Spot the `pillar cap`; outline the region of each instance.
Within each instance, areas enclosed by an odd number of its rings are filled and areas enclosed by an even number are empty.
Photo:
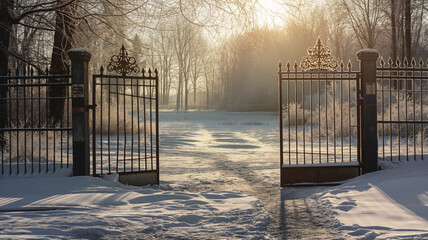
[[[68,51],[68,55],[71,60],[74,61],[89,61],[91,57],[91,53],[84,49],[72,49]]]
[[[379,55],[378,51],[375,49],[363,49],[359,51],[358,50],[357,56],[360,61],[376,61],[378,59]]]

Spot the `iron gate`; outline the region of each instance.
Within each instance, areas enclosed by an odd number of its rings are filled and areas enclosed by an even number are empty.
[[[345,66],[343,62],[339,64],[330,54],[330,50],[323,47],[319,38],[314,48],[308,48],[308,56],[304,57],[299,68],[296,62],[292,67],[288,62],[283,70],[280,62],[279,67],[279,83],[280,147],[281,185],[302,182],[322,182],[341,181],[349,175],[358,175],[360,160],[360,135],[359,122],[360,118],[359,99],[360,73],[352,71],[352,66],[350,62]]]
[[[159,183],[159,121],[158,88],[158,72],[142,69],[140,77],[135,75],[141,71],[137,65],[135,58],[129,56],[123,45],[119,55],[113,56],[107,68],[107,72],[114,72],[119,75],[106,75],[102,66],[98,75],[93,75],[92,92],[92,172],[94,176],[104,174],[119,173],[119,178],[131,174],[136,174],[140,177],[152,179],[146,183]]]

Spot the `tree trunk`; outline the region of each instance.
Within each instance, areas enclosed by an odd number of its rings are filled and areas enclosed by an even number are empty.
[[[67,51],[72,48],[73,34],[75,26],[73,19],[69,16],[73,16],[76,10],[74,3],[56,11],[56,18],[54,40],[51,63],[51,73],[56,74],[63,74],[67,72],[67,66],[66,62],[67,58]],[[63,86],[49,86],[48,93],[50,98],[49,103],[49,117],[53,124],[55,124],[61,121],[63,115],[66,92],[66,88]],[[58,83],[63,81],[63,79],[49,79],[49,83]],[[56,4],[62,4],[64,1],[60,1]]]
[[[12,27],[12,20],[9,14],[8,9],[13,7],[15,1],[11,0],[2,0],[0,3],[0,75],[2,76],[7,75],[8,69],[8,55],[10,38],[10,34]],[[7,110],[7,100],[5,100],[7,96],[7,91],[8,91],[7,87],[2,87],[0,90],[0,98],[3,100],[0,100],[0,128],[6,128],[7,126],[8,113]],[[0,135],[0,146],[2,149],[5,145],[4,134],[3,136],[4,130]],[[5,79],[0,82],[2,84],[6,84],[7,82]]]
[[[184,110],[187,111],[188,109],[188,80],[187,75],[185,79],[184,94]]]
[[[411,61],[412,46],[411,27],[411,0],[405,0],[405,48],[406,54],[405,56],[407,57],[408,61]]]
[[[404,25],[404,14],[402,10],[399,23],[400,43],[401,41],[400,48],[400,58],[404,58],[405,56],[405,42]],[[403,4],[401,4],[401,7],[403,7]]]
[[[396,5],[395,0],[391,0],[391,35],[392,55],[392,59],[395,61],[397,57],[397,38],[396,19]]]
[[[181,91],[182,85],[181,87],[182,83],[182,68],[183,67],[179,66],[179,75],[177,91],[176,102],[176,109],[177,111],[180,110],[181,102]],[[180,66],[180,63],[179,64]]]
[[[406,57],[408,61],[408,64],[410,64],[412,56],[412,45],[411,18],[411,0],[405,0],[405,44]],[[407,91],[408,90],[412,90],[412,82],[409,80],[405,80],[406,84],[405,86]],[[412,96],[411,92],[408,92],[408,96]]]
[[[196,81],[197,81],[195,77],[193,85],[194,94],[193,95],[194,100],[193,98],[194,101],[193,104],[196,105],[196,100],[197,102],[196,97],[197,99],[196,92]]]

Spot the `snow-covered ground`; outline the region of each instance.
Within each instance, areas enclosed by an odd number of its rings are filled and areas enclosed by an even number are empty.
[[[267,216],[261,212],[255,197],[238,193],[209,191],[198,193],[193,193],[178,191],[165,191],[155,188],[140,188],[122,185],[111,179],[100,179],[88,177],[41,177],[37,178],[1,179],[0,216],[1,223],[0,232],[0,239],[68,239],[72,238],[83,239],[118,239],[193,238],[197,239],[206,238],[214,239],[221,238],[263,238]]]
[[[420,161],[418,162],[405,162],[394,164],[390,162],[382,162],[381,164],[384,170],[377,172],[364,175],[354,179],[350,180],[343,184],[313,195],[312,198],[318,199],[323,207],[331,210],[335,214],[337,219],[340,223],[336,227],[344,233],[347,239],[353,238],[358,239],[428,239],[428,161]]]
[[[119,184],[113,175],[102,178],[80,177],[63,177],[67,172],[29,177],[0,177],[0,238],[79,239],[220,239],[226,238],[253,239],[285,238],[292,239],[428,239],[428,161],[422,161],[397,164],[383,163],[385,170],[355,178],[335,187],[279,188],[279,167],[278,118],[275,113],[233,113],[196,111],[187,113],[171,112],[162,112],[160,116],[161,142],[161,186],[130,187]]]

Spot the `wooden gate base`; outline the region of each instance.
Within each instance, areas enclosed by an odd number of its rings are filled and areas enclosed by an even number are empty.
[[[158,184],[158,173],[155,171],[145,171],[141,172],[129,172],[119,173],[119,182],[123,184],[137,186],[149,185]]]
[[[324,185],[337,183],[351,178],[357,177],[359,174],[359,166],[321,166],[312,165],[308,166],[289,166],[281,168],[281,187],[293,185]]]

